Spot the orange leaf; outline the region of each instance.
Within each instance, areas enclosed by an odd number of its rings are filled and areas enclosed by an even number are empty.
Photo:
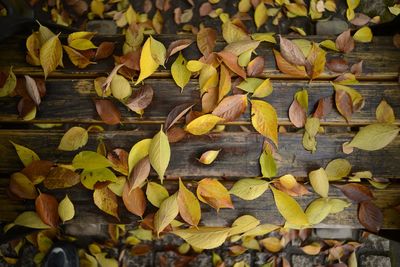
[[[41,219],[44,223],[51,226],[51,227],[55,227],[57,226],[59,221],[58,208],[58,204],[57,200],[54,196],[42,193],[40,193],[40,195],[36,198],[35,203],[35,208],[37,213]]]
[[[198,183],[197,192],[197,196],[199,200],[205,203],[210,205],[218,211],[221,208],[229,208],[233,209],[234,207],[232,203],[230,195],[227,189],[216,179],[208,178],[204,178]]]

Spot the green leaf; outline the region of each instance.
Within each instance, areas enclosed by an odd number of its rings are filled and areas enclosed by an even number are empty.
[[[263,177],[270,178],[276,176],[277,172],[277,167],[275,161],[275,160],[271,154],[266,151],[262,151],[264,152],[262,153],[259,160],[261,168],[261,172]]]
[[[4,97],[9,95],[15,88],[17,83],[17,80],[15,75],[12,70],[12,67],[10,67],[9,73],[7,78],[2,88],[0,88],[0,97]]]
[[[81,152],[75,156],[72,162],[72,166],[76,169],[83,169],[87,171],[110,167],[112,166],[111,162],[103,156],[95,152],[91,151],[83,151]]]
[[[66,132],[62,138],[58,147],[59,150],[68,151],[73,151],[78,149],[86,145],[88,140],[88,134],[87,130],[81,127],[72,127]]]
[[[111,182],[117,182],[117,178],[116,176],[110,169],[106,168],[98,168],[100,169],[87,170],[89,169],[84,169],[81,174],[81,183],[87,188],[92,190],[94,189],[94,185],[98,182],[110,181]]]
[[[186,85],[190,80],[191,75],[191,71],[188,70],[186,66],[187,62],[185,58],[183,57],[181,53],[179,53],[179,55],[172,65],[171,68],[171,73],[173,78],[175,82],[181,89],[182,92],[183,90]]]
[[[19,157],[24,166],[27,166],[31,164],[33,162],[31,161],[40,160],[39,156],[32,150],[30,149],[10,141],[13,145],[14,146]]]
[[[171,152],[169,143],[168,138],[162,130],[161,128],[160,130],[153,138],[150,144],[149,151],[149,156],[150,162],[152,166],[159,176],[162,184],[165,172],[168,166],[170,159]]]
[[[129,153],[128,160],[129,174],[131,171],[138,162],[149,154],[149,150],[152,139],[148,138],[140,141],[135,144],[131,149]]]
[[[169,197],[169,194],[167,190],[161,185],[157,183],[151,182],[150,181],[147,185],[146,192],[147,199],[148,199],[150,203],[156,207],[160,207],[161,203],[167,198]]]
[[[360,130],[352,140],[347,146],[350,147],[355,147],[363,150],[372,151],[381,149],[385,147],[395,139],[399,133],[400,128],[392,124],[376,123],[377,124],[372,124],[362,128]]]

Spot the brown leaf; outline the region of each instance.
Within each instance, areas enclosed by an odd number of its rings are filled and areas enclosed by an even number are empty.
[[[150,163],[149,158],[150,157],[146,156],[137,163],[132,170],[129,176],[129,181],[130,191],[134,190],[135,188],[139,187],[145,182],[148,177],[150,173]]]
[[[104,186],[100,188],[99,187],[95,187],[95,189],[93,193],[93,199],[96,206],[103,211],[108,214],[113,216],[119,220],[118,211],[118,204],[116,195],[106,186]]]
[[[319,99],[316,109],[313,114],[313,118],[314,117],[321,119],[328,115],[331,111],[333,106],[332,99],[332,97],[327,97]]]
[[[273,51],[275,56],[275,58],[277,65],[278,69],[282,72],[289,75],[299,77],[305,77],[308,75],[307,74],[304,67],[302,66],[296,66],[290,63],[283,58],[280,52],[279,52],[274,49]]]
[[[37,213],[43,222],[48,225],[52,227],[56,227],[57,226],[59,221],[58,208],[58,204],[57,199],[53,196],[48,194],[40,193],[40,195],[36,198],[35,203],[35,208]]]
[[[229,69],[244,79],[246,79],[246,73],[243,68],[239,66],[238,61],[238,57],[232,53],[225,51],[221,51],[217,53],[218,55]]]
[[[351,23],[354,25],[359,26],[363,26],[368,23],[371,19],[370,17],[364,14],[360,13],[356,13],[355,16],[350,22]]]
[[[167,130],[167,135],[169,143],[175,143],[181,141],[187,134],[186,130],[185,132],[181,127],[174,126]]]
[[[238,118],[246,111],[247,105],[247,96],[245,95],[232,95],[234,96],[229,96],[224,98],[213,111],[212,114],[225,119],[225,122],[233,121]]]
[[[34,184],[38,184],[44,180],[47,176],[49,174],[50,170],[53,165],[53,162],[44,160],[37,160],[33,161],[20,172],[22,173],[28,177]]]
[[[191,45],[194,41],[195,40],[189,39],[181,39],[179,40],[178,40],[171,42],[167,50],[166,55],[167,59],[171,56],[180,51],[181,51]]]
[[[119,148],[116,148],[107,154],[107,158],[112,164],[112,168],[117,171],[125,175],[129,174],[128,173],[128,152],[123,149]]]
[[[174,9],[174,20],[176,24],[180,24],[181,23],[181,19],[180,19],[182,15],[182,9],[179,7],[178,7]]]
[[[152,9],[152,5],[153,5],[151,0],[144,0],[143,3],[143,9],[144,13],[149,13],[151,10]]]
[[[155,4],[157,9],[159,9],[161,11],[166,11],[171,7],[170,2],[170,0],[156,0],[156,3]]]
[[[185,103],[180,105],[179,105],[172,109],[167,116],[164,126],[164,130],[166,130],[167,131],[169,129],[180,119],[195,105],[190,103]]]
[[[263,73],[265,62],[264,58],[260,56],[255,57],[252,61],[251,60],[247,66],[247,75],[251,77],[259,75]]]
[[[353,105],[351,97],[346,91],[342,90],[335,90],[335,100],[336,106],[340,114],[345,118],[348,123],[353,113]]]
[[[135,90],[125,103],[126,106],[133,111],[139,114],[142,114],[144,109],[150,104],[153,98],[153,93],[154,95],[153,88],[149,85],[142,85],[139,90]]]
[[[284,58],[287,61],[292,64],[300,66],[305,66],[306,64],[306,59],[303,53],[299,47],[291,41],[281,36],[280,37],[280,47],[281,53]]]
[[[72,187],[80,182],[80,175],[69,169],[61,167],[55,167],[50,170],[50,171],[44,181],[44,186],[48,189],[55,189]]]
[[[197,34],[197,45],[201,53],[206,57],[211,53],[212,53],[216,44],[217,33],[215,29],[211,28],[206,28],[207,27],[200,29],[200,30]]]
[[[116,63],[125,65],[119,70],[119,72],[126,67],[127,68],[138,71],[140,71],[140,61],[141,49],[139,49],[137,50],[128,52],[128,53],[120,57],[116,57],[114,56]]]
[[[13,175],[12,173],[10,180],[9,189],[11,193],[19,198],[26,199],[35,199],[37,196],[37,191],[34,185],[29,179],[28,177],[21,173],[14,173]]]
[[[21,118],[25,118],[30,112],[36,108],[36,106],[32,99],[29,97],[23,97],[18,103],[17,110],[18,108],[19,115]]]
[[[356,202],[357,203],[365,201],[368,201],[373,199],[373,195],[369,188],[363,185],[355,183],[347,183],[349,184],[341,185],[337,185],[338,188],[350,199]]]
[[[370,201],[364,201],[359,204],[358,217],[361,224],[368,230],[374,233],[377,233],[380,229],[383,223],[383,215],[380,209],[374,204]]]
[[[341,58],[334,58],[330,60],[326,63],[327,68],[332,71],[335,72],[341,73],[347,71],[349,67],[347,61]]]
[[[363,60],[360,60],[359,62],[352,65],[350,70],[353,74],[358,75],[360,75],[362,72]]]
[[[105,123],[111,125],[119,124],[120,122],[121,116],[120,112],[116,106],[114,105],[112,101],[105,99],[98,99],[93,101],[95,101],[95,103],[97,112],[103,121]]]
[[[306,120],[307,116],[306,112],[296,99],[294,99],[289,109],[289,118],[295,127],[300,128],[304,127]]]
[[[124,187],[123,193],[122,197],[124,204],[128,211],[138,216],[142,217],[145,211],[146,207],[146,200],[145,195],[143,191],[140,187],[136,187],[136,188],[132,190],[128,184],[127,182]]]
[[[104,59],[107,58],[113,54],[115,47],[115,43],[113,42],[102,42],[98,47],[95,55],[95,59],[98,60]]]
[[[63,47],[69,58],[72,63],[79,68],[85,68],[89,65],[91,64],[95,64],[95,62],[91,62],[90,59],[89,61],[90,55],[88,57],[84,55],[84,52],[88,52],[91,53],[91,50],[83,51],[78,51],[68,46],[66,46],[64,45]]]
[[[27,75],[24,75],[25,79],[25,81],[26,89],[30,97],[34,102],[37,106],[39,106],[41,102],[40,92],[34,79]]]
[[[336,43],[337,50],[338,49],[342,52],[346,53],[350,52],[354,49],[355,45],[354,39],[352,38],[350,29],[349,29],[345,31],[338,36],[335,43]]]
[[[209,15],[212,11],[213,10],[212,6],[209,2],[205,2],[200,6],[199,10],[199,14],[201,17]]]
[[[204,93],[201,100],[202,100],[202,112],[207,113],[212,112],[215,108],[217,106],[218,100],[218,88],[216,87],[210,87],[212,88],[208,88],[208,91]]]

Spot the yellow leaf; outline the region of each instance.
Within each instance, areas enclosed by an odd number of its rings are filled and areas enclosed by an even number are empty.
[[[29,165],[33,162],[31,161],[40,160],[39,156],[32,150],[23,146],[10,141],[13,145],[14,146],[19,157],[24,166],[28,166]]]
[[[277,114],[274,108],[268,103],[264,101],[260,100],[251,100],[252,107],[251,110],[251,116],[252,124],[256,130],[264,136],[270,139],[274,142],[277,147],[278,144],[278,137],[277,126],[278,128]]]
[[[132,89],[128,81],[121,75],[116,74],[112,79],[110,85],[111,92],[114,97],[120,100],[122,100],[128,98],[132,93]]]
[[[399,135],[400,128],[395,125],[389,124],[379,123],[375,123],[377,124],[372,124],[362,128],[360,130],[355,136],[352,140],[347,146],[350,147],[355,147],[363,150],[372,151],[381,149],[385,147],[395,139]]]
[[[40,218],[36,212],[31,211],[27,211],[22,213],[15,219],[14,224],[17,225],[23,226],[36,229],[46,229],[50,228],[50,226],[44,223]]]
[[[100,253],[94,254],[94,255],[98,262],[101,267],[118,267],[119,265],[117,260],[113,258],[109,258],[107,255],[107,253],[103,252],[105,253]],[[95,1],[97,0],[93,0]]]
[[[296,26],[292,26],[289,28],[296,32],[300,34],[301,36],[305,36],[307,35],[303,28],[295,27]]]
[[[107,187],[115,194],[120,197],[122,197],[124,188],[127,181],[125,176],[120,176],[116,177],[116,182],[111,182]]]
[[[259,86],[255,88],[254,92],[252,95],[252,97],[262,98],[266,97],[272,93],[273,92],[273,88],[269,78],[267,79],[265,79]]]
[[[228,21],[222,24],[222,34],[224,39],[227,43],[231,43],[244,40],[248,40],[250,39],[247,33],[245,32],[240,28],[231,22],[229,21]]]
[[[219,153],[222,150],[211,150],[204,152],[201,156],[198,162],[204,163],[202,164],[208,165],[212,163],[217,157]]]
[[[218,86],[218,73],[216,69],[211,65],[203,65],[203,66],[200,72],[199,79],[199,84],[201,95],[202,95],[210,89]]]
[[[280,251],[283,247],[280,240],[278,238],[274,237],[268,237],[266,238],[261,240],[262,245],[269,251],[273,253],[276,253]]]
[[[189,71],[194,72],[200,71],[205,64],[197,60],[190,60],[188,61],[186,66]]]
[[[169,197],[169,194],[167,190],[161,185],[153,182],[149,182],[147,185],[146,194],[147,198],[152,205],[156,207],[160,207],[161,203],[167,198]]]
[[[365,26],[356,31],[356,32],[353,36],[353,38],[354,40],[359,42],[368,43],[372,41],[373,35],[371,29],[367,26]]]
[[[322,46],[326,48],[330,49],[334,51],[339,51],[336,46],[335,42],[334,42],[331,40],[325,40],[321,42],[320,45],[321,46]]]
[[[329,203],[331,208],[330,209],[330,213],[333,214],[338,213],[342,211],[346,208],[352,205],[351,204],[345,200],[339,199],[329,199]]]
[[[202,135],[207,133],[213,129],[217,123],[218,123],[224,120],[223,119],[217,116],[210,114],[205,114],[193,120],[188,124],[185,126],[185,130],[190,133],[194,135]]]
[[[301,90],[296,92],[294,97],[305,111],[308,111],[308,91],[305,89]]]
[[[75,156],[72,162],[72,166],[76,169],[78,169],[93,170],[102,168],[111,167],[112,164],[103,156],[95,152],[91,151],[83,151],[81,152]]]
[[[390,12],[391,13],[396,16],[400,14],[400,4],[395,4],[395,5],[388,7],[388,8]]]
[[[311,64],[312,66],[311,73],[308,72],[311,79],[315,79],[316,78],[322,74],[325,68],[326,58],[326,53],[323,49],[319,48],[318,44],[314,43],[313,42],[311,49],[311,50],[307,58],[307,59]]]
[[[320,243],[318,242],[314,242],[309,245],[302,247],[300,248],[304,251],[303,252],[309,255],[318,255],[320,252],[322,247]]]
[[[263,180],[258,179],[244,178],[246,179],[241,179],[235,183],[231,189],[230,188],[230,193],[245,200],[253,200],[259,197],[268,189],[269,185],[269,183]]]
[[[94,185],[98,182],[103,182],[108,181],[113,182],[117,182],[117,178],[113,172],[110,169],[106,168],[99,168],[97,169],[91,170],[87,170],[85,169],[80,175],[81,179],[81,183],[87,188],[91,190],[95,189],[94,188]]]
[[[159,210],[155,213],[154,218],[154,227],[157,233],[157,235],[165,229],[175,218],[178,215],[179,211],[178,203],[177,198],[177,193],[175,193],[175,194],[165,199],[161,204]]]
[[[254,228],[243,233],[242,236],[242,237],[249,236],[262,236],[274,231],[280,228],[281,227],[276,225],[270,224],[261,224]]]
[[[105,8],[104,4],[102,0],[92,0],[90,7],[91,7],[91,12],[95,15],[100,16],[98,17],[103,18],[103,15]]]
[[[164,65],[166,58],[166,49],[164,45],[160,42],[155,39],[151,36],[149,37],[150,41],[150,45],[151,55],[155,62],[159,65],[165,66]]]
[[[348,8],[346,11],[346,16],[349,21],[353,20],[355,18],[355,14],[354,9]]]
[[[329,214],[331,209],[331,204],[327,198],[320,198],[315,200],[309,204],[305,212],[305,213],[310,224],[314,225],[319,223],[323,221]]]
[[[48,74],[55,70],[58,65],[62,65],[62,46],[60,41],[57,34],[57,36],[54,36],[48,40],[41,46],[40,51],[40,62],[44,71],[45,79],[47,78]]]
[[[276,164],[274,159],[272,155],[268,152],[267,151],[263,151],[263,152],[261,155],[259,160],[261,168],[261,172],[263,177],[270,178],[276,176],[277,170]]]
[[[259,29],[267,20],[268,16],[267,9],[264,3],[264,2],[261,1],[257,6],[255,10],[254,17],[254,21],[256,25],[257,29]]]
[[[277,43],[275,37],[274,38],[275,33],[255,33],[250,35],[253,40],[262,41],[268,42],[276,44]]]
[[[197,229],[192,228],[188,229],[176,230],[172,232],[174,234],[180,237],[192,246],[203,249],[212,249],[218,247],[223,244],[223,243],[227,238],[231,228],[217,227],[200,227]]]
[[[93,197],[94,202],[97,207],[106,213],[115,217],[119,220],[118,213],[118,204],[116,195],[107,187],[102,187],[104,188],[96,189],[94,190]]]
[[[58,213],[60,217],[63,222],[70,220],[74,217],[75,213],[75,209],[73,204],[69,198],[68,195],[66,195],[63,200],[60,201],[58,208]]]
[[[17,84],[17,80],[15,75],[12,70],[12,67],[10,67],[9,73],[7,78],[2,88],[0,88],[0,97],[4,97],[9,95],[12,91],[13,92]]]
[[[172,65],[171,68],[171,73],[174,80],[176,84],[180,87],[182,92],[185,86],[190,80],[191,75],[191,71],[187,69],[186,64],[186,60],[180,52],[179,55]]]
[[[360,0],[347,0],[347,2],[348,8],[353,10],[357,8],[360,3]]]
[[[169,164],[171,152],[169,143],[168,138],[162,130],[162,128],[153,138],[150,144],[149,149],[149,157],[151,165],[157,173],[162,184],[163,183],[164,175],[167,168]]]
[[[350,87],[343,85],[331,82],[331,83],[334,87],[335,90],[342,90],[349,94],[351,98],[353,105],[353,107],[357,110],[359,110],[363,105],[364,99],[362,95],[356,90]]]
[[[148,38],[144,44],[142,48],[140,60],[140,73],[138,79],[135,84],[136,85],[138,84],[146,78],[153,74],[157,69],[159,65],[154,59],[152,55],[151,44],[151,38]]]
[[[228,94],[231,89],[231,76],[228,69],[223,65],[221,65],[220,68],[220,78],[219,83],[218,98],[218,102],[219,102]]]
[[[38,194],[34,184],[27,176],[22,173],[18,172],[11,174],[9,185],[9,188],[10,192],[20,198],[25,199],[34,199],[36,198]]]
[[[309,174],[309,179],[312,186],[315,192],[319,194],[320,196],[325,198],[328,197],[329,189],[329,182],[328,177],[324,169],[320,167],[320,169],[312,171]]]
[[[210,205],[218,211],[221,208],[234,208],[228,191],[217,179],[207,178],[203,178],[198,184],[196,192],[199,200]]]
[[[68,35],[68,44],[69,44],[73,41],[77,39],[84,39],[91,40],[94,35],[97,34],[94,32],[81,31],[77,32],[74,32]]]
[[[243,215],[236,219],[232,224],[231,229],[229,233],[229,236],[232,236],[244,233],[253,229],[259,225],[260,223],[260,221],[254,217],[250,215]]]
[[[42,46],[50,39],[56,35],[50,30],[50,29],[45,26],[42,25],[38,22],[39,25],[38,36],[40,42],[40,46]]]
[[[290,174],[288,174],[279,178],[279,181],[281,185],[285,187],[285,188],[289,190],[293,188],[298,184],[294,176]]]
[[[345,177],[348,176],[351,170],[351,164],[345,159],[335,159],[331,161],[330,161],[326,167],[325,170],[326,173],[329,181],[333,181],[340,180]]]
[[[306,226],[309,224],[307,218],[300,205],[291,197],[287,194],[272,187],[271,187],[274,197],[277,208],[280,213],[285,219],[288,223],[302,227],[302,226]]]
[[[132,147],[129,153],[128,160],[129,174],[133,168],[137,163],[138,162],[149,154],[149,150],[152,139],[148,138],[142,140],[138,142],[133,146]]]
[[[288,10],[288,11],[296,16],[307,16],[307,10],[305,6],[297,3],[288,3],[290,4],[285,4],[285,6]]]
[[[193,226],[197,226],[199,222],[201,217],[201,213],[200,206],[199,202],[195,196],[191,191],[187,189],[181,180],[180,178],[179,181],[179,188],[177,200],[178,202],[179,211],[180,215],[184,221]]]
[[[71,128],[66,132],[62,138],[58,147],[59,150],[68,151],[73,151],[85,146],[88,140],[88,134],[87,130],[81,127],[76,126]]]
[[[378,121],[378,122],[385,123],[392,123],[395,121],[395,117],[394,112],[391,106],[384,100],[382,100],[378,106],[376,110],[376,117]]]
[[[95,49],[97,48],[90,40],[86,39],[73,39],[69,44],[69,46],[77,50],[84,51],[84,50]]]

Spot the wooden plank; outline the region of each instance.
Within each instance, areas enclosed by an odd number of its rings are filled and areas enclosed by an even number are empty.
[[[247,214],[251,215],[259,219],[263,223],[271,223],[281,225],[285,222],[278,212],[271,192],[269,190],[260,197],[252,201],[246,201],[233,196],[232,197],[235,209],[221,209],[218,213],[209,206],[202,203],[202,216],[201,225],[210,226],[230,226],[233,221],[239,216]],[[54,195],[60,201],[67,194],[75,206],[76,212],[75,218],[70,223],[78,223],[82,224],[93,223],[99,224],[112,223],[137,224],[140,220],[140,218],[128,212],[123,206],[121,199],[119,199],[119,211],[121,222],[99,210],[94,204],[92,198],[92,191],[86,189],[79,185],[72,188],[60,190],[54,190],[49,193]],[[385,215],[383,229],[400,229],[400,215],[391,208],[400,202],[399,185],[392,185],[383,190],[373,189],[376,205],[383,209]],[[1,221],[12,221],[20,213],[27,210],[34,210],[34,205],[33,201],[24,201],[10,200],[5,192],[6,183],[4,181],[7,179],[0,179],[0,214],[2,214]],[[352,204],[351,206],[340,213],[328,216],[322,223],[314,226],[316,228],[362,228],[357,219],[357,204]],[[315,199],[319,196],[311,192],[311,194],[296,198],[300,205],[304,208]],[[337,187],[330,186],[330,198],[336,198],[347,199]],[[176,181],[170,181],[165,184],[171,193],[175,192],[178,187]],[[195,191],[196,185],[196,181],[185,183],[192,191]],[[146,215],[157,210],[149,204]],[[232,182],[223,182],[228,189],[232,186]]]
[[[54,122],[61,123],[75,122],[84,123],[103,123],[95,110],[93,99],[97,97],[92,79],[50,79],[46,81],[47,94],[43,99],[35,119],[26,123],[50,123]],[[123,124],[138,123],[146,124],[151,123],[162,123],[167,115],[176,105],[184,103],[200,103],[194,108],[201,109],[198,82],[192,79],[182,93],[172,79],[149,79],[145,82],[154,88],[155,95],[153,101],[142,117],[129,110],[122,104],[115,100],[122,114],[122,120]],[[325,125],[364,125],[376,121],[375,109],[383,98],[393,107],[395,114],[400,114],[400,87],[398,83],[384,82],[364,82],[352,86],[365,97],[365,106],[361,111],[354,114],[349,124],[344,119],[335,109],[321,122]],[[288,116],[288,110],[296,91],[306,87],[309,93],[310,112],[321,97],[333,96],[333,86],[328,82],[315,82],[309,83],[305,81],[286,81],[272,80],[274,92],[264,99],[276,108],[280,125],[291,125]],[[18,117],[17,106],[20,97],[7,98],[0,98],[0,121],[7,122],[24,122]],[[234,124],[250,124],[250,114],[249,110]],[[400,124],[398,119],[395,124]]]
[[[350,53],[344,54],[333,51],[328,51],[327,59],[340,57],[352,64],[364,59],[363,72],[358,78],[361,80],[396,80],[398,76],[400,51],[394,47],[391,37],[374,37],[373,41],[367,44],[357,43],[355,49]],[[0,68],[8,68],[12,62],[14,72],[19,75],[25,74],[35,76],[44,76],[41,67],[30,66],[25,59],[26,49],[25,44],[26,36],[17,36],[6,40],[0,44]],[[65,55],[65,68],[59,68],[50,74],[50,77],[75,77],[79,76],[88,77],[96,77],[111,71],[114,65],[112,58],[103,60],[84,69],[79,69],[73,66]],[[272,50],[276,45],[263,42],[256,51],[260,55],[264,57],[266,63],[263,75],[275,79],[291,79],[292,77],[282,73],[277,69]],[[105,36],[107,35],[94,37],[94,43],[97,44],[104,40],[117,42],[117,48],[114,54],[121,55],[121,44],[124,40],[122,35]],[[166,35],[157,35],[153,37],[163,42],[167,46],[173,41],[178,39],[187,38],[195,39],[195,35]],[[189,59],[196,59],[200,58],[200,53],[195,43],[183,51],[184,56]],[[166,65],[166,69],[160,68],[152,77],[170,77],[170,66],[176,57],[174,55]],[[317,79],[331,79],[339,75],[326,69],[325,72]],[[327,39],[335,39],[335,37],[323,36],[307,36],[307,39],[317,42]],[[226,44],[220,38],[214,51],[220,51]]]
[[[259,157],[262,150],[263,137],[256,133],[227,132],[200,136],[192,136],[188,135],[185,139],[178,143],[171,144],[171,160],[166,173],[168,179],[184,178],[227,177],[234,179],[238,177],[255,177],[260,175],[259,162]],[[279,167],[279,175],[290,173],[298,177],[307,177],[308,172],[325,165],[330,161],[336,158],[347,158],[353,167],[352,172],[370,170],[375,177],[394,178],[399,178],[400,164],[393,164],[400,161],[400,137],[396,138],[392,143],[383,149],[371,152],[358,150],[349,155],[345,155],[341,150],[341,145],[352,138],[353,134],[325,134],[317,136],[318,150],[312,154],[302,148],[302,134],[287,133],[279,135],[279,149],[276,161]],[[41,158],[61,163],[70,163],[77,152],[65,152],[56,150],[64,132],[4,130],[0,130],[0,150],[4,156],[0,162],[0,173],[9,174],[23,168],[9,140],[28,147],[36,151]],[[88,150],[95,150],[100,138],[104,139],[109,150],[120,147],[129,151],[133,144],[142,139],[152,137],[156,132],[136,131],[108,131],[101,133],[91,133],[88,144],[83,149]],[[202,153],[211,149],[223,149],[213,165],[202,165],[197,160]]]

